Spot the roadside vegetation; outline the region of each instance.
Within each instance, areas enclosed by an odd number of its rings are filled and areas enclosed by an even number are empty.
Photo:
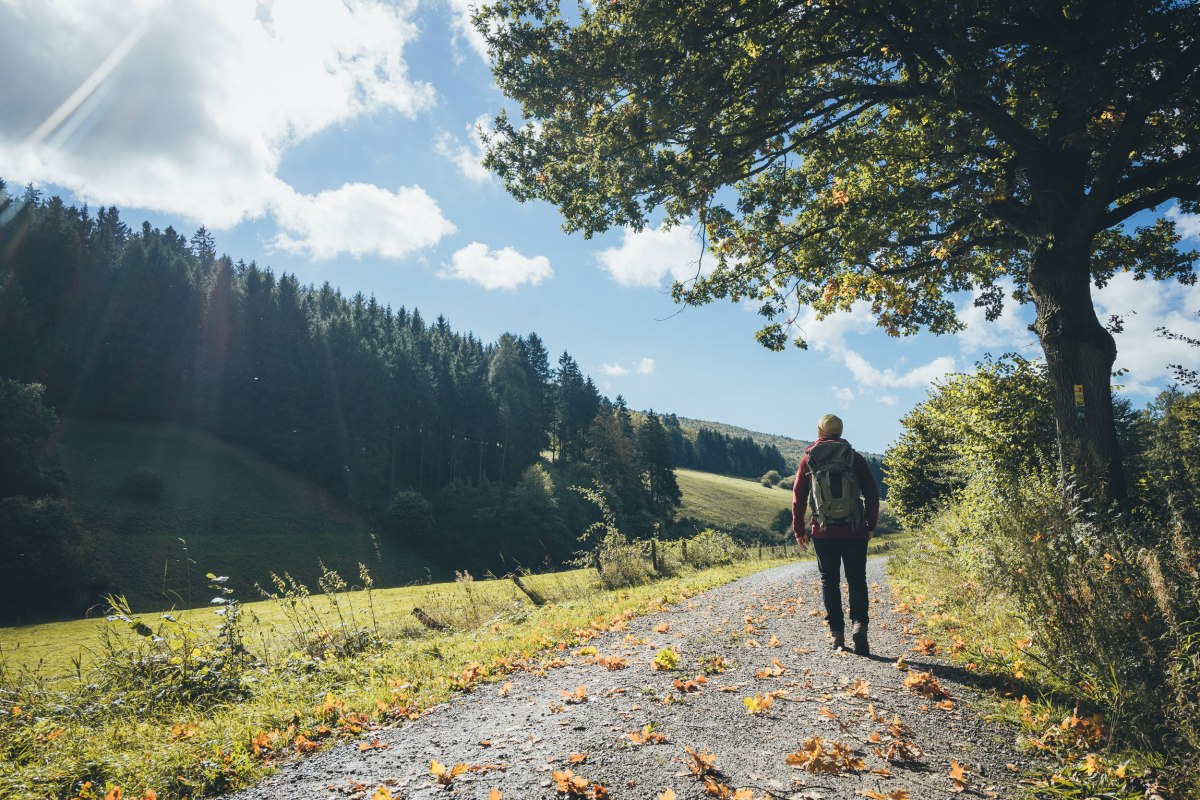
[[[912,545],[891,565],[904,601],[928,627],[927,652],[944,652],[970,669],[994,675],[1002,692],[996,715],[1019,724],[1026,745],[1054,757],[1056,765],[1030,788],[1035,797],[1194,797],[1200,789],[1193,756],[1200,746],[1200,550],[1200,392],[1171,390],[1140,412],[1118,401],[1118,428],[1135,498],[1128,513],[1092,506],[1078,512],[1064,512],[1063,493],[1075,491],[1057,470],[1049,386],[1043,366],[1012,355],[981,363],[974,373],[950,376],[932,389],[928,399],[905,417],[905,432],[887,454],[893,508],[913,535]]]
[[[454,694],[519,670],[548,670],[564,664],[563,652],[601,631],[620,629],[624,620],[779,562],[784,549],[746,550],[716,530],[657,547],[657,569],[647,562],[643,546],[609,530],[600,568],[520,578],[480,580],[461,572],[453,583],[377,591],[364,567],[350,588],[342,576],[327,570],[311,589],[283,575],[264,589],[270,596],[252,603],[253,588],[232,586],[224,576],[206,576],[213,607],[172,614],[134,614],[117,599],[107,620],[59,624],[66,635],[54,636],[57,625],[40,626],[34,633],[43,646],[33,659],[21,643],[23,629],[0,630],[0,796],[8,798],[202,797],[249,785],[281,761],[347,738],[364,738],[359,747],[371,747],[370,730],[410,719]]]

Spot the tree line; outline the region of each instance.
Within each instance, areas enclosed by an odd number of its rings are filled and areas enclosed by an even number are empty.
[[[295,277],[218,254],[213,237],[203,227],[188,239],[172,228],[128,227],[114,206],[93,213],[30,189],[14,196],[0,180],[0,375],[6,382],[6,419],[39,420],[5,435],[37,439],[22,484],[51,469],[46,409],[65,415],[146,423],[175,422],[195,425],[314,482],[404,543],[479,570],[558,563],[573,556],[578,536],[598,514],[571,486],[601,486],[623,531],[645,537],[670,520],[681,499],[672,469],[677,463],[753,477],[783,457],[718,435],[691,436],[672,415],[632,412],[621,397],[609,401],[566,351],[554,361],[538,334],[504,334],[493,344],[454,330],[443,316],[428,322],[418,309],[392,308],[360,293],[348,297],[328,284],[303,286]],[[4,491],[30,501],[61,495],[62,482],[40,480],[38,492]],[[4,540],[15,541],[15,527],[6,524]]]

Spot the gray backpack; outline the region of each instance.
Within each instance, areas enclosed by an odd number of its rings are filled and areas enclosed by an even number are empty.
[[[808,452],[808,461],[811,478],[809,498],[810,512],[823,529],[831,524],[857,529],[861,525],[864,514],[859,483],[854,467],[854,450],[847,442],[827,441],[816,444]]]

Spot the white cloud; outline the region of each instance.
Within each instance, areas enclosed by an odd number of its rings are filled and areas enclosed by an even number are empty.
[[[1039,357],[1041,353],[1036,337],[1028,328],[1033,319],[1032,307],[1020,305],[1011,298],[1014,283],[1007,279],[999,282],[1005,301],[1000,316],[994,321],[987,321],[985,309],[974,306],[974,297],[956,312],[967,328],[956,336],[964,353],[976,353],[987,350],[997,354],[1003,352],[1022,352],[1033,350]]]
[[[884,403],[894,404],[896,397],[882,393],[889,389],[922,389],[957,369],[955,359],[949,356],[940,356],[925,364],[902,371],[903,359],[894,367],[879,369],[872,365],[867,358],[847,343],[848,335],[868,335],[876,329],[875,319],[866,301],[857,301],[848,312],[838,312],[819,321],[811,308],[803,308],[797,315],[796,325],[812,349],[826,354],[831,361],[838,362],[850,372],[860,394],[874,395]]]
[[[358,257],[371,253],[396,260],[432,246],[457,229],[442,214],[436,202],[419,186],[404,187],[392,192],[367,184],[356,183],[314,195],[289,194],[278,198],[274,207],[281,232],[274,241],[275,246],[288,251],[304,253],[315,259],[328,259],[344,253]]]
[[[1166,213],[1167,218],[1173,220],[1176,224],[1177,233],[1185,240],[1190,239],[1200,239],[1200,214],[1184,214],[1176,204],[1170,208]]]
[[[617,377],[627,374],[629,370],[617,363],[604,363],[606,364],[601,364],[599,368],[602,373],[611,377]]]
[[[637,363],[636,370],[639,374],[650,374],[654,372],[655,368],[655,360],[652,358],[644,357]]]
[[[898,403],[898,399],[895,395],[887,394],[879,396],[878,400],[883,404],[889,406],[893,406]]]
[[[853,390],[847,387],[842,387],[834,386],[831,390],[834,397],[840,405],[847,406],[851,404],[855,398],[855,394]]]
[[[621,285],[633,287],[659,287],[666,276],[680,281],[696,276],[701,252],[700,239],[688,227],[678,226],[670,229],[648,229],[638,232],[626,229],[623,233],[620,245],[599,251],[595,256],[602,267]]]
[[[300,4],[281,0],[231,0],[215,4],[200,0],[99,0],[86,4],[32,0],[0,2],[0,74],[24,76],[0,83],[0,173],[17,185],[28,181],[60,185],[85,198],[179,215],[218,230],[272,211],[295,213],[296,192],[278,176],[279,163],[291,147],[321,132],[368,115],[387,112],[413,116],[435,102],[433,86],[410,78],[402,52],[417,36],[415,0],[314,0]],[[129,33],[144,25],[145,34],[130,44]],[[124,42],[129,52],[113,64]]]
[[[491,179],[492,175],[482,164],[484,152],[480,129],[486,127],[490,120],[489,115],[483,115],[467,126],[468,144],[448,133],[442,132],[435,142],[435,152],[452,162],[463,176],[474,183],[484,183]]]
[[[513,290],[525,282],[535,286],[554,274],[547,256],[526,257],[509,246],[493,252],[483,243],[473,242],[453,253],[451,264],[447,265],[441,273],[442,277],[460,279],[475,283],[487,290],[498,289]]]
[[[485,62],[489,61],[486,42],[483,36],[471,23],[471,15],[479,4],[478,0],[447,0],[452,15],[453,43],[456,44],[464,39],[473,51]]]
[[[1104,288],[1094,292],[1095,305],[1102,321],[1113,315],[1121,316],[1124,322],[1124,332],[1115,335],[1118,352],[1115,367],[1128,369],[1130,373],[1115,380],[1126,394],[1152,395],[1171,383],[1170,362],[1200,369],[1200,348],[1191,347],[1185,343],[1162,338],[1154,330],[1159,327],[1200,339],[1200,285],[1186,286],[1173,282],[1135,281],[1130,273],[1117,274]]]

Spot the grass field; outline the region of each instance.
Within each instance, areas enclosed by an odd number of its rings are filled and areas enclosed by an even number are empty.
[[[517,669],[546,669],[570,647],[636,613],[652,610],[781,561],[754,559],[616,590],[602,590],[592,569],[529,577],[527,585],[551,602],[537,609],[509,582],[460,580],[455,583],[364,592],[301,599],[298,616],[282,603],[247,604],[243,618],[245,648],[260,660],[246,665],[240,698],[230,702],[205,696],[211,660],[197,662],[204,669],[186,668],[178,655],[170,661],[146,661],[147,648],[179,653],[176,644],[196,642],[193,659],[212,659],[212,638],[180,638],[179,625],[149,613],[140,620],[164,634],[164,644],[151,645],[122,622],[84,621],[0,631],[0,705],[12,713],[0,714],[0,796],[22,800],[49,797],[203,797],[227,792],[263,777],[277,760],[361,733],[364,725],[408,718],[481,681],[496,680]],[[312,655],[311,645],[358,631],[368,634],[359,650]],[[416,603],[436,619],[450,623],[450,631],[434,633],[417,628],[410,613]],[[210,608],[178,614],[179,621],[205,627],[217,619]],[[72,660],[84,642],[109,660],[84,662],[77,677]],[[148,684],[140,678],[155,663],[163,674]],[[114,639],[106,649],[100,639],[106,625]],[[42,645],[40,656],[27,646],[34,638]],[[42,664],[32,675],[30,657]]]
[[[367,564],[378,585],[391,586],[429,579],[426,560],[383,539],[374,538],[366,521],[342,508],[315,486],[271,465],[244,449],[224,443],[193,429],[169,425],[139,425],[66,419],[59,430],[59,445],[69,481],[67,495],[86,529],[93,533],[114,590],[126,596],[135,610],[204,605],[209,599],[202,576],[209,571],[229,576],[241,595],[250,598],[255,581],[267,584],[270,572],[287,572],[312,585],[317,581],[320,560],[349,579],[358,573],[358,562]],[[140,472],[154,473],[162,482],[162,496],[157,500],[136,499],[120,491],[129,475]],[[431,577],[446,577],[444,570]]]
[[[677,517],[698,520],[709,526],[728,531],[740,525],[749,525],[773,531],[779,511],[791,508],[791,491],[765,487],[755,481],[678,468],[675,473],[683,498]]]

